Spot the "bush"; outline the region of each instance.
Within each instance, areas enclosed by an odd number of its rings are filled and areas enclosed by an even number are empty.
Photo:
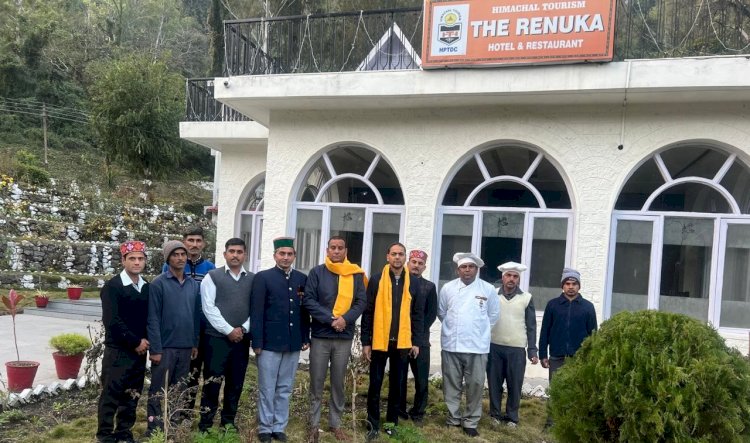
[[[90,339],[80,334],[74,333],[67,333],[51,337],[49,344],[57,351],[64,355],[75,355],[83,353],[92,346]]]
[[[729,348],[717,332],[705,324],[682,315],[648,311],[620,313],[601,325],[601,329],[584,343],[575,356],[556,374],[550,387],[550,409],[555,422],[552,432],[562,442],[595,441],[685,442],[690,441],[721,442],[747,441],[750,430],[750,365],[738,351]]]

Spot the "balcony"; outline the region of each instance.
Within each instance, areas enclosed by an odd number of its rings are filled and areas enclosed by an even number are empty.
[[[417,62],[422,48],[422,8],[403,8],[377,11],[367,11],[225,21],[226,72],[227,76],[291,73],[335,72],[366,70],[419,69]],[[750,30],[750,10],[739,2],[710,3],[703,0],[618,0],[614,60],[736,55],[750,53],[750,37],[744,29]],[[411,45],[406,48],[393,48],[393,39],[385,38],[389,32],[397,32]]]
[[[219,102],[214,99],[214,78],[195,78],[193,79],[188,79],[186,85],[186,111],[184,121],[194,122],[251,121],[249,118],[228,106]]]

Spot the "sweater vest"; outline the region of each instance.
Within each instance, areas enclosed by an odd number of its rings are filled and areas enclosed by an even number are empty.
[[[498,294],[500,301],[500,316],[491,333],[491,343],[499,345],[525,348],[527,345],[527,340],[525,314],[526,309],[531,299],[532,295],[526,291],[515,295],[512,299],[508,300],[502,293]]]
[[[208,273],[216,288],[216,293],[215,304],[224,320],[233,327],[240,327],[248,319],[250,312],[250,299],[252,284],[254,277],[254,273],[248,272],[237,281],[227,272],[224,266],[212,270]],[[206,329],[207,333],[214,336],[224,337],[224,335],[208,323]]]

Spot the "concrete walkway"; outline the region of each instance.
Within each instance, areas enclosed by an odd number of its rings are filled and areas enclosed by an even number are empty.
[[[34,385],[42,384],[46,385],[54,381],[60,381],[57,377],[51,349],[48,343],[51,337],[58,334],[74,332],[89,336],[87,326],[101,327],[101,323],[75,320],[17,314],[16,321],[19,351],[21,360],[28,360],[40,362]],[[0,321],[0,361],[3,365],[0,369],[2,373],[2,379],[6,380],[4,362],[16,360],[15,349],[13,345],[11,315],[2,315]],[[440,371],[440,322],[436,321],[431,330],[431,375]],[[547,377],[547,371],[538,364],[534,365],[527,363],[525,382],[534,387],[541,385],[546,388],[548,384]],[[303,352],[301,358],[308,359],[308,352]]]

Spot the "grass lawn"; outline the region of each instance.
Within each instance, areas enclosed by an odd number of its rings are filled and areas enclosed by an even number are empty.
[[[25,407],[0,413],[0,442],[39,443],[48,442],[64,443],[93,442],[96,428],[96,403],[99,393],[98,388],[88,388],[74,393],[47,399]],[[546,416],[546,401],[535,398],[523,398],[521,405],[521,422],[518,428],[494,427],[487,415],[488,401],[485,394],[483,417],[478,428],[481,435],[477,438],[469,438],[459,429],[445,427],[446,408],[438,381],[430,386],[427,414],[423,427],[416,428],[411,421],[400,422],[400,438],[390,439],[381,432],[380,442],[391,441],[414,442],[474,442],[515,443],[553,441],[550,435],[542,431]],[[201,437],[195,431],[195,425],[190,429],[179,429],[175,431],[174,442],[206,441],[244,442],[257,441],[256,419],[257,369],[251,358],[237,420],[240,435],[220,439],[218,434]],[[347,404],[342,425],[356,441],[365,442],[366,397],[368,378],[367,373],[356,376],[355,408],[352,412],[352,376],[347,379]],[[299,369],[290,407],[290,422],[287,432],[290,442],[304,443],[306,436],[306,421],[308,414],[308,375],[306,366]],[[145,399],[141,399],[134,433],[138,439],[146,429]],[[327,388],[321,422],[321,442],[333,443],[337,441],[327,431]],[[409,399],[413,399],[413,384],[409,383]],[[380,411],[385,414],[385,394]],[[387,377],[383,393],[387,393]]]

